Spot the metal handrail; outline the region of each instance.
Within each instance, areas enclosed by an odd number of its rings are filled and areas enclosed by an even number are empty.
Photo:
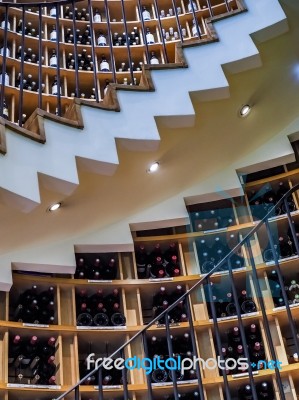
[[[144,335],[148,329],[163,318],[165,318],[166,329],[169,330],[169,322],[167,322],[167,316],[180,302],[184,300],[197,288],[204,282],[209,282],[209,278],[224,264],[228,262],[230,275],[232,278],[232,268],[230,264],[230,260],[231,256],[240,250],[243,245],[249,246],[249,251],[252,270],[256,273],[255,263],[253,257],[249,241],[250,239],[263,225],[268,223],[269,218],[273,216],[273,212],[283,203],[285,204],[287,217],[289,222],[293,220],[288,205],[287,201],[291,194],[299,189],[299,183],[293,187],[276,203],[256,226],[252,228],[250,232],[209,272],[203,276],[189,289],[173,303],[133,336],[110,355],[110,359],[121,352],[131,343],[136,339]],[[56,400],[60,400],[70,393],[77,390],[82,383],[89,377],[93,375],[103,367],[103,362],[98,366],[65,392],[56,398]],[[267,232],[269,233],[270,244],[274,254],[274,264],[278,269],[278,275],[280,279],[282,289],[284,290],[279,264],[275,251],[273,240],[271,242],[271,232]],[[285,398],[278,368],[276,368],[276,376],[278,383],[280,398],[284,400]],[[297,354],[299,354],[299,347],[297,337],[294,331],[294,322],[291,317],[290,323]],[[296,233],[294,228],[291,224],[290,228],[296,245],[296,249],[299,249],[299,245],[296,237]],[[265,316],[265,307],[262,299],[260,299],[262,312]],[[289,318],[291,315],[291,310],[287,302],[285,303]],[[270,329],[266,329],[267,339],[271,341]],[[254,400],[258,400],[255,388],[252,387]],[[240,310],[237,310],[238,318],[241,322]],[[254,284],[258,284],[258,280],[256,279]],[[248,376],[252,377],[251,372]],[[175,395],[176,400],[179,398]],[[250,366],[249,371],[252,372]],[[242,335],[244,337],[244,331]],[[270,338],[268,337],[270,333]],[[274,355],[272,351],[272,356]],[[101,386],[99,382],[99,387]]]

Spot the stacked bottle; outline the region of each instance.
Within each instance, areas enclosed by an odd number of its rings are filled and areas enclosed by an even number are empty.
[[[103,290],[99,288],[96,292],[89,296],[87,294],[86,290],[80,290],[76,295],[77,326],[121,326],[125,325],[126,321],[124,314],[121,311],[120,291],[118,289],[114,289],[110,294],[104,296]]]
[[[56,338],[52,336],[44,340],[34,335],[29,338],[25,338],[18,335],[14,335],[10,337],[9,344],[9,354],[8,358],[9,376],[14,379],[16,383],[25,383],[45,385],[52,385],[56,383],[56,377],[55,377],[57,370],[55,357],[56,347]]]
[[[33,285],[30,289],[25,290],[19,297],[16,303],[13,315],[13,319],[18,322],[40,324],[53,324],[55,320],[55,289],[52,285],[47,289],[40,292],[37,286]]]

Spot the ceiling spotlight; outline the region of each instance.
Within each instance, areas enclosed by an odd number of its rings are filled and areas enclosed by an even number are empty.
[[[239,112],[241,117],[245,117],[246,116],[250,113],[251,109],[251,106],[247,104],[245,105],[243,105],[240,110]]]
[[[159,168],[159,162],[156,162],[152,163],[147,171],[148,173],[152,173],[157,171]]]
[[[52,212],[52,211],[56,211],[57,210],[61,207],[62,203],[58,202],[60,203],[57,203],[53,204],[47,209]]]

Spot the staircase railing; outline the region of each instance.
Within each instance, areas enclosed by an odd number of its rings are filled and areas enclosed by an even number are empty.
[[[224,362],[222,351],[221,337],[213,298],[212,285],[210,278],[226,263],[232,289],[232,294],[236,309],[238,324],[246,358],[250,359],[243,320],[237,294],[234,275],[231,261],[233,256],[240,251],[242,246],[245,246],[249,261],[253,278],[253,282],[263,320],[265,335],[272,360],[277,360],[277,356],[271,333],[261,286],[259,281],[251,240],[260,229],[266,229],[270,247],[273,253],[273,266],[276,270],[287,314],[290,330],[297,354],[299,354],[299,349],[296,325],[292,315],[292,308],[289,304],[280,267],[280,262],[268,220],[273,217],[273,213],[284,203],[287,221],[291,232],[297,255],[299,255],[299,245],[288,202],[288,198],[299,188],[299,184],[288,191],[264,217],[214,268],[200,279],[188,290],[172,304],[110,355],[110,359],[118,355],[123,358],[127,347],[138,338],[142,338],[145,357],[148,357],[147,333],[153,325],[164,319],[165,329],[165,334],[169,356],[172,357],[173,353],[171,333],[171,325],[168,318],[171,311],[182,301],[186,302],[187,315],[190,329],[190,336],[194,354],[197,358],[196,343],[193,327],[193,322],[190,303],[190,296],[196,289],[205,284],[207,289],[212,317],[217,351],[220,356],[220,360]],[[103,387],[102,383],[103,361],[100,364],[66,392],[55,399],[60,400],[73,392],[75,400],[80,400],[80,385],[85,383],[87,379],[96,373],[98,374],[98,400],[103,400]],[[286,400],[279,365],[274,363],[274,369],[279,399]],[[204,400],[205,398],[202,382],[203,376],[198,362],[196,366],[198,399]],[[248,366],[248,376],[254,400],[259,400],[254,382],[254,372],[249,361]],[[231,388],[225,368],[223,374],[223,384],[226,400],[232,400]],[[129,400],[127,374],[123,369],[123,400]],[[173,391],[174,399],[178,400],[179,396],[176,372],[172,370]],[[147,399],[153,399],[153,390],[150,375],[147,375]]]

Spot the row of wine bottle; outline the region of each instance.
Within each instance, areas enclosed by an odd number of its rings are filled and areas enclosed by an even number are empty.
[[[290,227],[286,230],[282,230],[278,229],[278,232],[273,232],[271,233],[273,241],[274,247],[274,251],[270,245],[270,240],[266,247],[263,251],[263,258],[265,262],[272,262],[275,258],[275,254],[278,259],[287,258],[297,254],[296,243],[295,245],[295,240],[299,238],[299,224],[293,221],[293,224],[296,235],[294,239]]]
[[[14,368],[15,374],[15,378],[18,383],[24,383],[30,381],[31,384],[55,384],[56,380],[55,373],[56,375],[57,368],[55,364],[56,338],[53,336],[45,340],[41,340],[35,335],[29,338],[30,339],[23,338],[19,335],[15,335],[10,338],[9,345],[9,354],[8,363],[10,367]]]
[[[221,229],[226,228],[236,223],[235,217],[233,213],[232,209],[226,208],[228,209],[224,209],[218,208],[220,209],[213,209],[206,211],[201,211],[191,212],[191,220],[195,222],[193,224],[195,231],[212,230]]]
[[[118,289],[114,289],[111,293],[105,296],[102,290],[100,289],[90,296],[88,296],[86,290],[79,291],[76,295],[77,323],[77,326],[93,326],[91,325],[100,326],[121,326],[125,325],[126,321],[125,317],[120,310],[120,293]]]
[[[25,290],[18,298],[13,316],[13,318],[15,321],[27,323],[46,324],[53,324],[55,319],[55,305],[54,300],[55,294],[55,290],[53,286],[50,286],[47,290],[43,290],[42,292],[38,293],[38,288],[35,284],[29,289]]]
[[[288,304],[299,304],[299,283],[295,279],[287,280],[282,276],[283,282],[283,289],[281,286],[279,280],[278,275],[276,270],[273,270],[267,274],[270,288],[273,300],[275,307],[285,306],[285,302],[282,294],[282,290],[284,290],[287,296]]]
[[[214,304],[217,318],[229,317],[237,315],[237,311],[234,299],[231,292],[229,292],[223,297],[217,294],[213,295],[212,300]],[[238,303],[240,307],[242,314],[252,313],[257,311],[256,305],[252,298],[247,291],[243,289],[240,294],[238,298]],[[207,305],[210,318],[212,317],[211,304],[208,300]],[[206,298],[209,300],[209,297]]]
[[[251,190],[248,194],[250,207],[251,207],[253,217],[257,219],[262,219],[278,201],[281,197],[287,193],[290,188],[285,182],[281,181],[278,185],[278,187],[276,190],[269,185],[268,185],[260,190]],[[296,210],[296,205],[291,195],[288,199],[288,204],[290,211]],[[285,205],[282,202],[281,206],[276,209],[274,215],[278,215],[282,213],[286,213]]]
[[[166,250],[162,249],[159,243],[156,244],[151,252],[147,251],[144,245],[140,245],[135,248],[135,253],[137,270],[138,278],[141,279],[152,277],[150,278],[161,278],[169,276],[177,276],[181,274],[180,262],[179,262],[177,245],[172,242]]]
[[[202,273],[208,273],[215,266],[236,246],[238,242],[238,236],[232,233],[229,236],[227,241],[225,236],[216,236],[211,240],[201,239],[197,242],[198,256]],[[240,248],[239,251],[233,254],[230,259],[231,267],[234,269],[243,268],[245,261]],[[228,270],[228,266],[229,265],[225,264],[217,271]]]
[[[76,279],[83,279],[104,280],[111,280],[116,279],[118,270],[116,259],[112,257],[107,261],[106,261],[98,256],[90,264],[84,257],[80,257],[77,261],[75,276]]]
[[[264,366],[264,363],[259,363],[259,361],[265,362],[266,359],[264,347],[260,330],[257,324],[253,323],[245,329],[246,343],[248,350],[252,369],[255,370]],[[245,358],[245,345],[242,341],[240,330],[237,325],[227,332],[227,346],[223,346],[221,352],[224,359],[233,359],[236,361],[240,358]],[[243,372],[247,372],[247,368],[243,370],[236,366],[235,370],[229,369],[225,370],[227,374],[235,373],[238,374]]]
[[[152,311],[152,315],[155,319],[159,314],[165,310],[172,304],[180,298],[185,292],[184,288],[180,285],[177,285],[175,290],[168,294],[165,287],[160,287],[159,291],[153,296]],[[168,315],[168,319],[170,323],[175,323],[184,322],[188,321],[188,314],[186,306],[186,302],[185,299],[178,303],[178,305],[171,310]],[[158,320],[157,324],[165,324],[165,317],[163,316]]]

